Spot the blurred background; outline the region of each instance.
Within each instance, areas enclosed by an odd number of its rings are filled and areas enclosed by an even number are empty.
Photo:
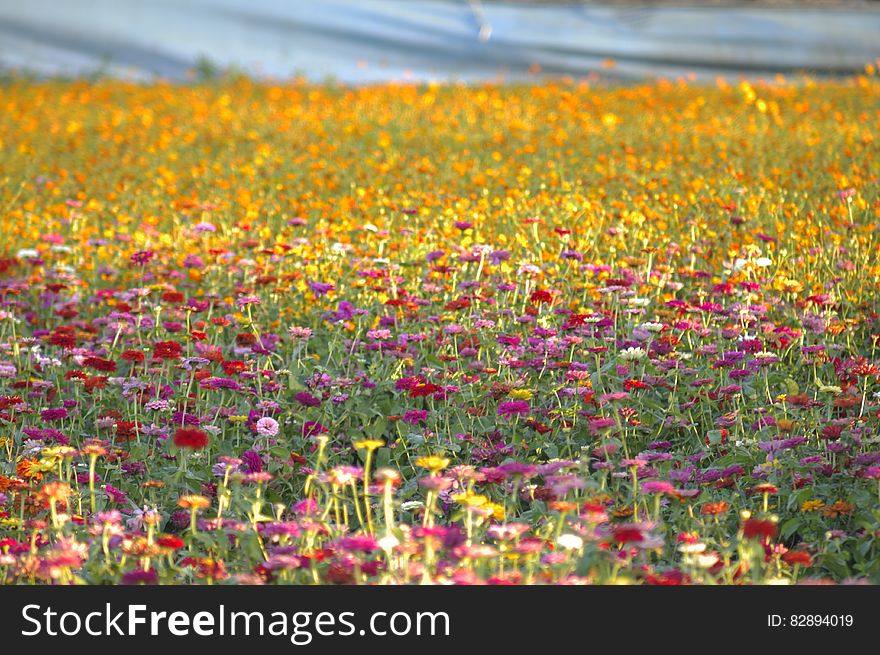
[[[176,82],[230,71],[278,79],[297,77],[345,82],[525,80],[543,76],[598,77],[637,79],[648,77],[760,77],[804,71],[816,76],[844,75],[861,70],[880,55],[880,2],[873,0],[758,0],[751,2],[641,2],[609,0],[603,2],[490,0],[0,0],[0,70],[22,74],[73,76],[105,75],[142,80],[161,78]]]

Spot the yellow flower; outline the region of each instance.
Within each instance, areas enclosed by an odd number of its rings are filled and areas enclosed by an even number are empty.
[[[77,454],[78,451],[74,448],[69,446],[55,446],[53,447],[47,448],[42,451],[42,456],[49,458],[61,458],[72,457]]]
[[[473,493],[472,491],[460,494],[455,494],[450,497],[455,502],[456,502],[470,508],[475,508],[483,506],[490,502],[488,496]]]
[[[361,449],[374,450],[379,448],[385,445],[383,441],[375,439],[366,439],[354,443],[354,447],[357,449]]]
[[[800,511],[805,513],[815,511],[824,507],[825,503],[821,500],[807,500],[801,504]]]
[[[492,518],[498,521],[505,519],[505,512],[504,508],[501,504],[495,503],[491,503],[486,507],[492,510]]]
[[[442,470],[449,466],[450,463],[449,459],[434,455],[435,456],[422,456],[416,460],[416,465],[428,469],[432,472],[437,472]]]
[[[522,400],[528,400],[532,399],[533,395],[532,391],[528,389],[515,389],[509,392],[509,396],[515,399]]]

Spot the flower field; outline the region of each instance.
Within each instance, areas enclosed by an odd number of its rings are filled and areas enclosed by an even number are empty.
[[[869,73],[837,82],[718,83],[709,87],[671,81],[617,88],[558,81],[529,86],[276,86],[239,79],[184,85],[8,80],[0,90],[0,580],[8,584],[766,584],[880,582],[880,157],[880,79]]]

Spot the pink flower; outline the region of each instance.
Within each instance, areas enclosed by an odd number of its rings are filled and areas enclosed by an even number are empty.
[[[277,421],[270,417],[263,417],[256,422],[256,430],[259,435],[272,437],[277,435],[279,431],[279,425]]]
[[[675,494],[676,492],[674,485],[669,482],[652,480],[650,481],[643,482],[641,486],[643,492],[647,494],[657,493],[658,494]]]
[[[522,400],[511,401],[503,402],[498,406],[497,413],[500,416],[507,416],[505,417],[525,415],[529,413],[530,408],[527,402]]]

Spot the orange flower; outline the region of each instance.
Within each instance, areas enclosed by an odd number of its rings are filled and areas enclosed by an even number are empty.
[[[36,481],[42,480],[43,476],[41,472],[37,468],[38,463],[37,460],[29,459],[20,460],[16,465],[16,472],[18,476],[28,479]]]
[[[704,515],[717,515],[722,514],[728,511],[729,507],[728,503],[724,501],[721,501],[716,503],[708,503],[702,506],[700,513]]]
[[[46,496],[49,500],[57,502],[65,502],[71,493],[71,488],[68,484],[58,481],[54,481],[46,484],[42,487],[42,494]]]
[[[178,502],[179,507],[187,509],[205,509],[210,507],[210,500],[206,497],[199,495],[185,495],[180,498]]]

